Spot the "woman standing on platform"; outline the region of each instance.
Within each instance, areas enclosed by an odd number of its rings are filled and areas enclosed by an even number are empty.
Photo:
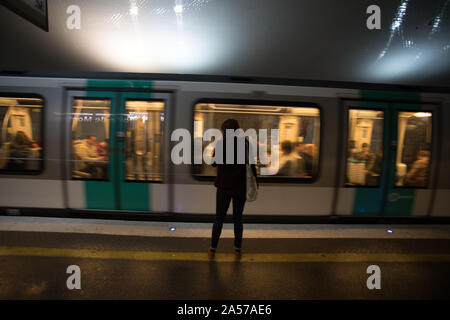
[[[213,156],[212,166],[217,168],[217,174],[215,184],[217,189],[216,198],[216,215],[212,230],[211,244],[208,253],[210,259],[214,258],[219,239],[221,234],[222,228],[231,200],[233,201],[233,211],[234,233],[235,237],[234,246],[235,254],[236,258],[240,259],[242,254],[241,252],[243,229],[242,216],[246,199],[246,183],[247,175],[246,164],[238,164],[237,157],[238,138],[234,135],[227,135],[227,129],[238,130],[240,125],[236,119],[227,119],[222,125],[222,129],[223,139],[218,142],[214,151]],[[234,149],[234,160],[232,164],[227,164],[226,149],[227,139],[234,139],[233,143]],[[222,164],[216,163],[214,158],[217,149],[221,151],[218,158],[223,159]],[[252,173],[257,177],[255,164],[251,164]],[[245,140],[246,155],[248,155],[249,145],[247,140]],[[248,162],[248,156],[245,161]]]

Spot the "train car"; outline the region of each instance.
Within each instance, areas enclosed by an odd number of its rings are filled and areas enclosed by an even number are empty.
[[[17,214],[32,212],[69,212],[73,216],[80,214],[98,217],[105,213],[154,218],[163,217],[169,219],[206,217],[215,213],[214,168],[189,156],[190,160],[177,165],[171,157],[178,142],[172,132],[183,127],[190,133],[192,148],[197,144],[206,155],[210,146],[204,135],[207,129],[218,128],[226,118],[236,118],[243,129],[278,129],[278,137],[267,154],[279,153],[279,167],[270,175],[259,176],[258,200],[246,204],[244,215],[267,221],[276,221],[279,217],[296,219],[304,217],[393,217],[440,218],[450,217],[450,127],[446,125],[450,119],[450,94],[426,88],[399,88],[391,86],[332,83],[303,83],[284,81],[266,81],[217,77],[147,76],[133,77],[116,74],[111,77],[52,77],[0,76],[0,206],[4,214]],[[258,172],[272,164],[257,163]]]

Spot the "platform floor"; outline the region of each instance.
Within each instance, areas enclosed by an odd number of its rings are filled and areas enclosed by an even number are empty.
[[[210,261],[206,255],[212,224],[141,222],[0,216],[0,299],[185,299],[194,300],[225,299],[239,300],[244,299],[450,299],[450,226],[422,225],[409,226],[405,225],[244,225],[243,258],[239,262],[233,255],[233,233],[231,224],[225,224],[216,259]],[[68,290],[66,281],[72,275],[67,273],[67,268],[72,265],[80,266],[81,289]],[[367,273],[367,268],[373,265],[379,266],[381,289],[368,289],[367,280],[372,275]]]

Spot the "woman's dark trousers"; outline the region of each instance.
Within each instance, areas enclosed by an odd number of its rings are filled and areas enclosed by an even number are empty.
[[[242,216],[246,199],[245,193],[234,193],[236,192],[220,189],[218,187],[216,195],[216,215],[212,231],[211,246],[212,249],[216,249],[218,244],[219,239],[221,234],[223,224],[230,204],[231,200],[233,200],[233,215],[234,229],[235,241],[234,245],[235,249],[241,249],[242,242],[243,230]]]

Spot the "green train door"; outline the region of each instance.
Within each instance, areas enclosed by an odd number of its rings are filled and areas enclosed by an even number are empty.
[[[337,206],[337,214],[343,215],[366,216],[378,216],[383,210],[384,184],[387,178],[386,171],[388,165],[385,156],[389,151],[388,146],[390,127],[389,104],[384,102],[373,102],[346,100],[343,103],[343,116],[342,136],[344,137],[340,187],[338,191]]]
[[[159,100],[156,95],[149,93],[120,93],[118,130],[116,134],[116,141],[119,152],[117,154],[120,209],[135,211],[151,211],[151,202],[160,200],[152,198],[151,188],[153,184],[162,183],[164,170],[163,156],[164,150],[163,138],[164,132],[165,105],[166,101],[161,95]]]
[[[432,198],[432,184],[434,157],[435,144],[437,140],[434,136],[436,131],[433,122],[436,118],[437,110],[437,105],[418,103],[391,103],[392,133],[390,144],[390,153],[388,171],[388,177],[385,187],[384,216],[424,216],[428,214]]]
[[[67,105],[65,121],[67,139],[65,156],[66,162],[67,199],[69,208],[78,209],[111,210],[116,210],[119,204],[116,194],[117,190],[116,183],[118,179],[116,158],[113,152],[116,148],[115,134],[117,130],[116,111],[118,100],[117,94],[113,92],[99,91],[69,91]]]
[[[152,184],[162,184],[167,167],[163,162],[165,151],[163,142],[164,130],[165,108],[169,99],[167,95],[145,92],[69,91],[68,96],[68,110],[66,119],[67,133],[70,138],[66,148],[67,180],[68,207],[76,209],[103,210],[150,211],[156,206],[163,209],[167,207],[164,199],[152,199],[152,194],[164,195],[164,189],[160,186],[152,188]]]
[[[425,104],[408,104],[391,102],[343,100],[344,109],[343,134],[345,138],[340,186],[337,199],[336,213],[340,215],[367,216],[401,216],[426,215],[431,201],[430,179],[432,167],[433,131],[432,120],[436,110],[436,106]]]

